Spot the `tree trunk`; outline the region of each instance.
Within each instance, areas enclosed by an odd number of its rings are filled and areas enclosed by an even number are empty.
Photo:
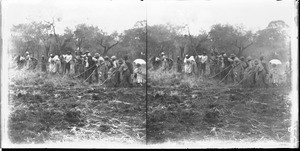
[[[243,53],[243,49],[239,48],[237,55],[237,57],[241,57],[242,53]]]
[[[103,56],[106,56],[108,52],[109,49],[105,48],[104,49]]]
[[[180,55],[182,59],[184,56],[183,57],[184,53],[184,47],[180,47]]]

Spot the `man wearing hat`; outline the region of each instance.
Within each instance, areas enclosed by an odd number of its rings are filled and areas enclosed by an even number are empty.
[[[118,61],[116,57],[117,56],[112,56],[111,58],[113,71],[114,70],[118,68]]]
[[[109,72],[109,77],[111,77],[114,86],[117,87],[121,84],[124,79],[123,76],[123,72],[127,70],[127,67],[125,61],[124,61],[121,59],[117,60],[118,62],[119,68],[116,69],[116,71],[114,71],[114,75],[112,72]]]
[[[224,82],[226,85],[228,81],[228,77],[229,75],[227,74],[231,74],[228,72],[230,72],[232,67],[231,65],[232,59],[228,58],[226,53],[223,54],[223,58],[224,68],[221,70],[223,70],[221,76],[222,74],[222,79],[225,78],[224,81]]]
[[[265,84],[264,85],[265,87],[269,87],[269,85],[267,83],[267,76],[269,73],[268,65],[267,64],[264,60],[264,57],[262,56],[260,57],[259,66],[263,69],[257,72],[257,81],[263,81],[259,83]]]
[[[112,66],[112,64],[109,57],[107,56],[104,57],[105,64],[108,68],[109,70]]]

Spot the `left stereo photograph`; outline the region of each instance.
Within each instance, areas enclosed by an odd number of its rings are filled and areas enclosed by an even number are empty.
[[[72,148],[119,148],[130,147],[134,148],[146,145],[146,11],[144,2],[140,1],[125,2],[119,1],[72,0],[57,1],[33,0],[24,2],[13,0],[11,1],[2,1],[3,38],[3,62],[2,69],[4,81],[2,89],[2,129],[2,146],[6,148],[24,147],[55,148],[67,147]]]

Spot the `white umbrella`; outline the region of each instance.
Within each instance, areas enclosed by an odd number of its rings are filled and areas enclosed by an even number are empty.
[[[269,63],[277,65],[282,64],[280,60],[277,59],[273,59],[269,61],[271,62]]]
[[[142,59],[137,59],[133,61],[134,63],[139,64],[146,64],[146,62]]]

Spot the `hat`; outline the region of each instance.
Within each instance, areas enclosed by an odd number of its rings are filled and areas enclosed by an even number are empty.
[[[95,53],[96,58],[97,57],[100,57],[100,54],[99,53]]]
[[[107,56],[105,56],[104,59],[109,59],[109,57]]]
[[[230,56],[234,56],[236,55],[232,53]]]
[[[164,55],[166,53],[162,52],[161,55]]]
[[[112,56],[111,59],[116,59],[116,56]]]
[[[29,54],[28,50],[27,52],[26,50],[26,54]]]

